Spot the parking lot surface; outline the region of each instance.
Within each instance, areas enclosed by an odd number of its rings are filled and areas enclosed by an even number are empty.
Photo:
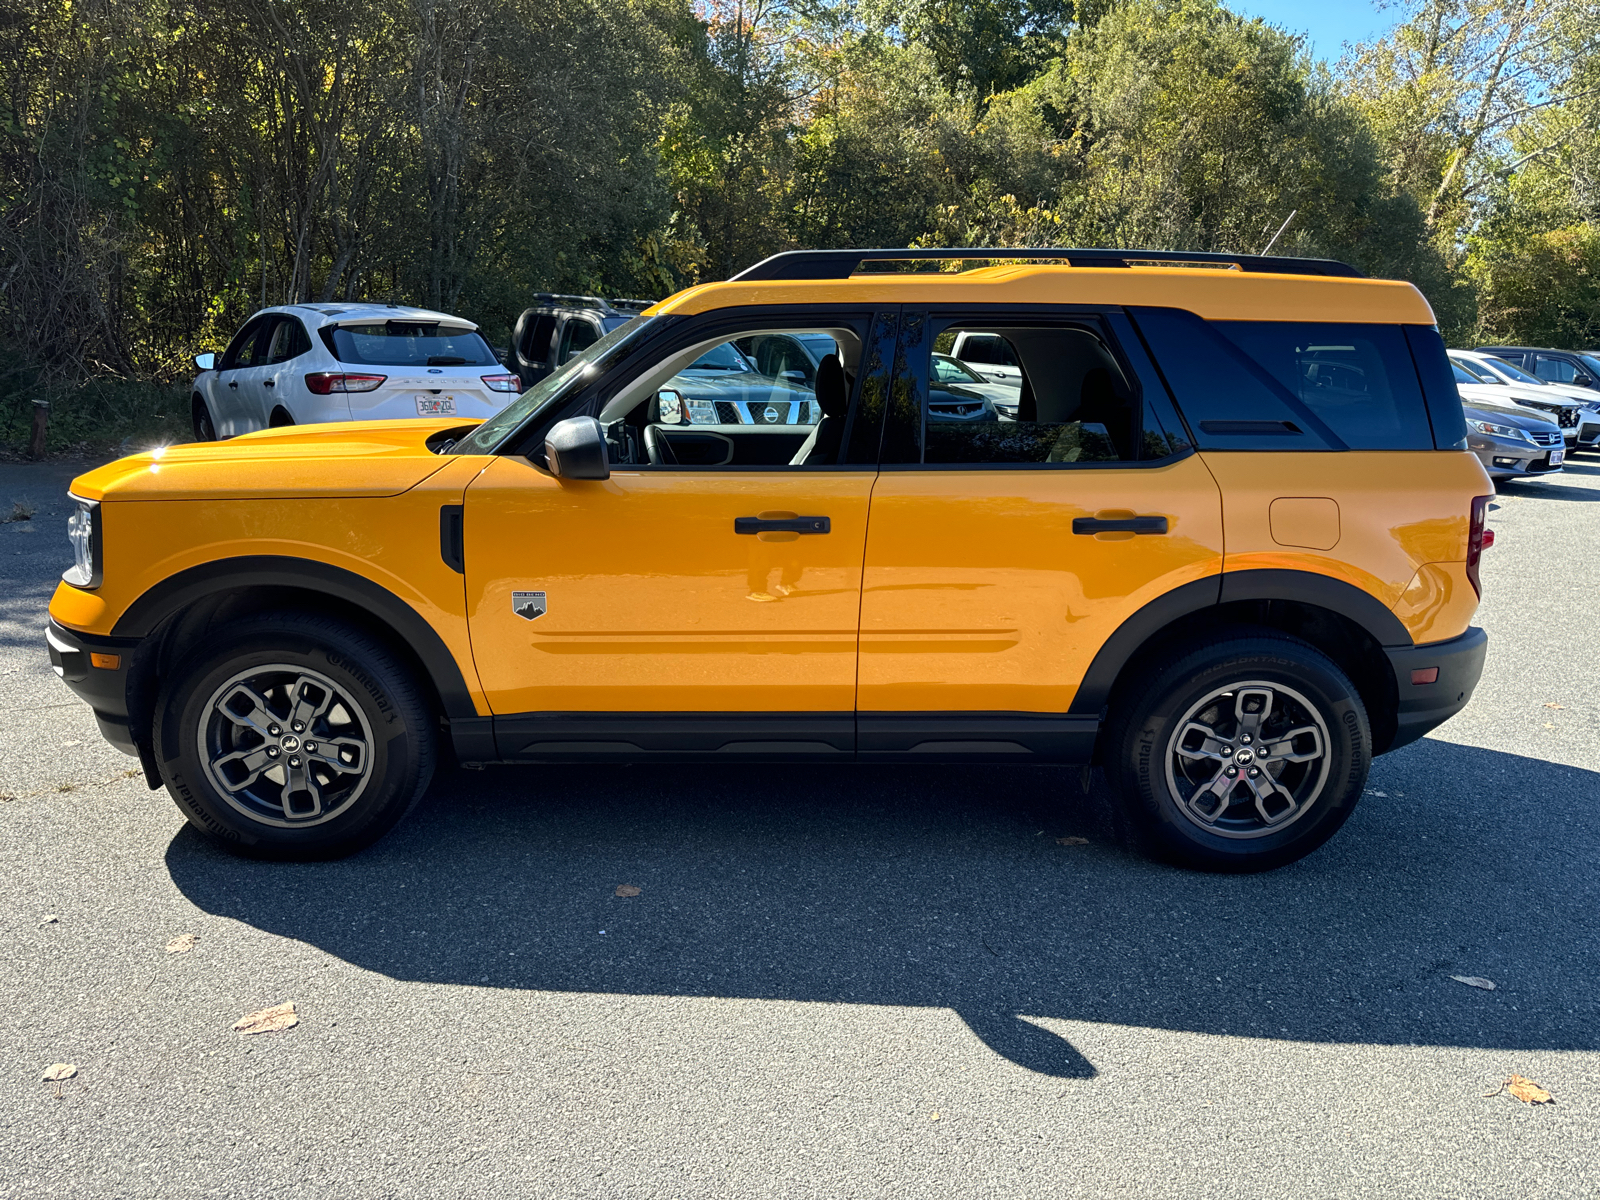
[[[65,563],[68,465],[0,466],[0,517],[21,500],[35,515],[0,527],[0,995],[0,1196],[148,1197],[677,1196],[1590,1196],[1600,1195],[1600,586],[1600,460],[1578,458],[1559,479],[1503,488],[1489,519],[1499,541],[1484,557],[1488,671],[1470,708],[1422,742],[1376,761],[1362,806],[1328,847],[1277,873],[1241,878],[1191,874],[1144,861],[1121,843],[1104,783],[1068,768],[560,767],[445,772],[410,821],[368,853],[331,865],[257,865],[214,852],[97,732],[90,712],[52,675],[41,641],[48,598]],[[256,1037],[231,1031],[240,1015],[291,1000],[300,1024]],[[1555,1099],[1539,1106],[1491,1093],[1512,1073],[1539,1081]],[[56,1062],[78,1066],[60,1087],[39,1079]],[[190,952],[165,951],[183,933],[198,935]]]

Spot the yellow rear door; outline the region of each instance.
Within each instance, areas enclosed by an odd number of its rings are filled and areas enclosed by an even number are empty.
[[[1093,720],[1041,720],[1066,714],[1094,655],[1122,622],[1140,607],[1175,588],[1220,574],[1223,548],[1220,491],[1202,461],[1186,446],[1181,427],[1123,317],[1090,313],[1056,316],[972,311],[907,315],[883,465],[873,493],[863,586],[858,701],[862,751],[994,755],[1043,753],[1069,757],[1092,741]],[[1023,366],[1022,386],[1014,391],[936,355],[963,330],[1004,337]]]

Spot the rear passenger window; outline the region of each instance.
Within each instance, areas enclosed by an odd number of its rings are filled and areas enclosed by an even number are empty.
[[[921,462],[927,465],[1107,465],[1166,458],[1184,448],[1182,439],[1172,439],[1155,413],[1145,404],[1140,385],[1115,350],[1109,331],[1092,317],[1081,324],[975,324],[938,322],[919,339],[921,349],[907,359],[920,393]],[[996,365],[1012,368],[1006,374],[993,371]]]

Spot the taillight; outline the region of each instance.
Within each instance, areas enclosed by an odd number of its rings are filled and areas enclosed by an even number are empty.
[[[386,375],[316,372],[305,375],[305,383],[312,394],[327,395],[335,393],[366,392],[374,390],[386,380]]]
[[[520,381],[518,376],[514,374],[498,374],[481,376],[483,382],[491,391],[500,392],[516,392],[520,390]]]
[[[1492,545],[1494,540],[1494,533],[1486,528],[1486,515],[1492,496],[1478,496],[1472,501],[1466,564],[1468,578],[1481,600],[1482,590],[1479,572],[1482,551]]]

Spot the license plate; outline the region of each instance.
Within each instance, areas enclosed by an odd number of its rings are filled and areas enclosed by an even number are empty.
[[[1551,450],[1549,457],[1549,462],[1551,467],[1556,467],[1562,465],[1564,458],[1564,449]]]
[[[415,399],[418,416],[425,417],[456,416],[455,400],[453,396],[416,395]]]

